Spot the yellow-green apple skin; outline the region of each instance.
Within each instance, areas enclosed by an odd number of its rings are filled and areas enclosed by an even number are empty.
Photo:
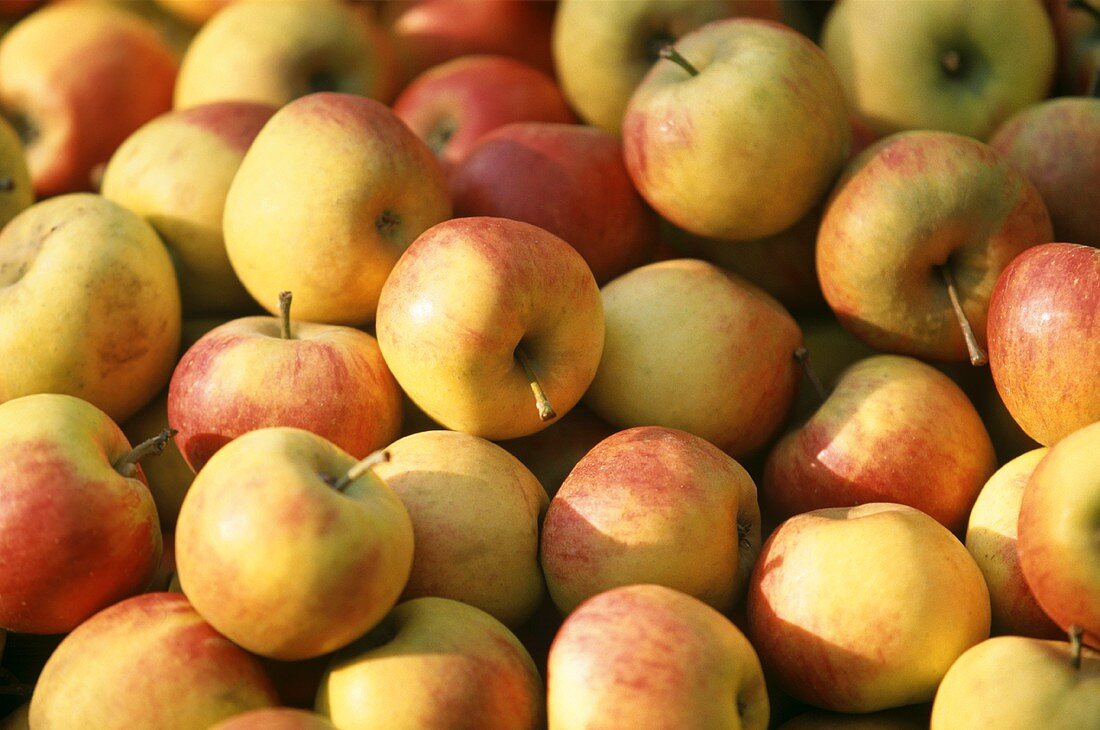
[[[163,548],[154,501],[140,473],[125,473],[114,467],[132,448],[119,428],[105,413],[86,402],[68,395],[34,394],[0,404],[0,594],[0,627],[20,633],[52,634],[70,631],[98,610],[144,590],[152,578]]]
[[[1100,649],[1100,545],[1097,541],[1097,504],[1100,500],[1100,421],[1072,432],[1054,445],[1033,471],[1024,490],[1018,521],[1018,551],[1023,574],[1041,608],[1065,631],[1075,624],[1084,630],[1084,642]]]
[[[658,61],[660,48],[708,22],[743,15],[779,20],[781,13],[780,3],[772,0],[724,0],[700,2],[693,0],[640,0],[633,2],[619,2],[615,0],[561,0],[555,13],[552,37],[553,59],[559,82],[567,99],[585,122],[616,135],[620,134],[622,119],[631,95],[652,65]]]
[[[842,373],[832,393],[807,421],[783,436],[768,454],[761,486],[762,501],[770,515],[781,519],[824,507],[843,507],[872,502],[898,502],[921,510],[961,537],[973,503],[998,464],[993,446],[978,412],[961,389],[950,378],[924,362],[907,356],[877,355],[856,362]]]
[[[588,599],[566,618],[551,644],[547,670],[547,698],[549,730],[611,730],[615,728],[644,727],[651,730],[686,730],[716,728],[759,730],[768,727],[770,707],[759,660],[751,644],[732,622],[709,605],[671,588],[649,584],[638,584],[608,590]]]
[[[827,192],[847,159],[852,129],[839,80],[824,53],[805,36],[776,22],[735,17],[707,24],[676,42],[676,51],[695,69],[695,75],[671,60],[656,62],[634,92],[624,115],[622,129],[624,162],[639,192],[665,219],[697,235],[732,240],[751,240],[780,233],[804,218]],[[723,165],[721,176],[703,173],[715,164]]]
[[[584,398],[585,404],[606,421],[621,428],[656,425],[683,430],[707,440],[739,459],[763,447],[779,430],[790,410],[801,374],[793,354],[803,341],[799,327],[782,305],[742,277],[697,259],[675,259],[641,266],[607,283],[601,290],[605,321],[604,351],[594,379]]]
[[[373,472],[399,496],[412,521],[415,547],[412,569],[401,600],[437,596],[461,601],[480,608],[512,628],[522,624],[537,608],[546,594],[538,558],[539,528],[549,500],[543,488],[531,471],[501,447],[479,437],[453,431],[433,430],[409,435],[387,446],[390,461],[377,465]]]
[[[1007,410],[1029,436],[1049,447],[1071,433],[1100,419],[1100,249],[1072,243],[1052,243],[1031,248],[1013,260],[998,279],[990,301],[988,333],[990,373]]]
[[[893,503],[872,503],[849,508],[829,508],[803,513],[783,522],[766,540],[750,579],[747,600],[748,633],[768,675],[781,689],[803,702],[834,711],[864,713],[930,701],[947,669],[964,651],[990,636],[990,598],[981,572],[962,543],[934,519],[912,507]]]
[[[166,384],[174,363],[180,337],[181,317],[179,294],[170,258],[151,227],[142,218],[94,194],[71,194],[42,201],[25,210],[0,231],[0,309],[7,324],[0,329],[0,403],[22,395],[44,392],[67,393],[89,401],[120,423],[145,405]]]
[[[334,486],[356,462],[352,457],[321,437],[304,430],[278,427],[249,432],[226,445],[205,465],[192,484],[179,514],[175,543],[177,570],[183,592],[203,617],[234,642],[255,654],[281,660],[307,659],[336,650],[373,628],[395,604],[408,578],[413,556],[413,529],[408,513],[395,493],[369,471],[351,481],[342,491]]]
[[[334,656],[318,690],[316,710],[341,728],[392,730],[469,727],[485,730],[536,730],[544,714],[544,689],[538,670],[527,651],[511,631],[484,611],[458,601],[437,597],[423,597],[400,603],[378,628]]]
[[[72,728],[162,728],[166,730],[203,730],[223,719],[248,710],[277,705],[278,698],[258,659],[219,634],[194,610],[183,595],[176,593],[148,593],[117,603],[91,617],[63,639],[42,670],[31,699],[30,725],[40,730],[64,730]]]
[[[968,650],[951,667],[937,691],[931,715],[931,730],[968,730],[972,728],[997,728],[1001,730],[1022,730],[1041,727],[1095,730],[1100,727],[1100,652],[1084,648],[1077,668],[1071,661],[1070,642],[1015,636],[1002,636],[989,639]]]
[[[881,135],[912,129],[944,130],[985,140],[1005,118],[1029,105],[1041,101],[1051,92],[1057,63],[1053,25],[1040,0],[921,0],[903,3],[845,0],[836,4],[825,20],[821,42],[843,83],[846,96],[858,116]]]
[[[182,60],[174,93],[174,105],[178,110],[220,101],[251,101],[280,107],[301,96],[320,91],[341,92],[389,101],[395,86],[396,60],[390,39],[368,14],[350,4],[328,0],[277,0],[270,2],[234,2],[205,23],[190,44]]]
[[[585,260],[565,241],[535,225],[502,218],[475,217],[453,219],[430,228],[403,254],[386,281],[378,307],[377,334],[382,353],[401,387],[428,417],[448,428],[495,440],[534,434],[570,410],[589,387],[599,362],[604,340],[604,319],[598,286]],[[521,350],[556,415],[543,420],[517,350]]]
[[[278,293],[290,289],[296,298],[296,316],[304,321],[359,325],[373,320],[382,285],[402,252],[426,229],[451,217],[451,205],[444,174],[432,151],[383,104],[363,97],[337,93],[319,93],[302,97],[281,108],[262,129],[248,150],[228,191],[223,222],[224,241],[232,266],[250,294],[272,314],[278,312]]]
[[[682,431],[657,427],[639,427],[618,432],[596,445],[574,468],[551,502],[543,524],[540,557],[550,595],[562,614],[567,614],[584,600],[606,589],[637,583],[663,584],[699,599],[721,611],[731,610],[741,597],[761,543],[760,520],[755,483],[740,464],[707,441]]]
[[[168,421],[178,432],[173,440],[192,470],[199,471],[219,449],[238,436],[260,428],[280,426],[300,428],[316,433],[359,460],[397,438],[402,420],[401,394],[374,337],[358,328],[291,321],[290,337],[285,339],[279,317],[257,316],[235,319],[208,332],[186,351],[173,371],[168,390]]]
[[[1065,634],[1040,608],[1022,572],[1017,546],[1018,522],[1023,493],[1031,474],[1049,449],[1037,448],[1020,455],[1000,467],[984,485],[970,513],[965,539],[965,543],[985,577],[991,600],[991,634],[996,635],[1015,635],[1046,639],[1062,638]]]
[[[0,228],[23,210],[33,204],[35,197],[23,145],[16,131],[6,119],[0,117]]]
[[[968,352],[959,320],[953,309],[940,267],[948,266],[956,283],[960,304],[980,345],[985,345],[987,310],[997,277],[1014,257],[1029,247],[1053,240],[1049,215],[1038,191],[1016,166],[983,142],[948,132],[923,130],[896,134],[879,141],[851,161],[832,191],[817,237],[817,271],[825,299],[843,325],[878,350],[940,361],[967,360]]]
[[[101,187],[102,195],[145,218],[157,231],[172,256],[180,286],[183,309],[186,316],[219,314],[237,317],[257,307],[235,275],[224,248],[222,224],[226,196],[245,152],[263,125],[276,112],[273,106],[246,102],[223,102],[167,113],[144,125],[124,141],[107,164]]]
[[[336,726],[319,714],[301,709],[286,707],[254,709],[234,716],[211,726],[210,730],[336,730]]]
[[[172,50],[151,23],[124,9],[102,2],[51,3],[22,19],[0,42],[0,107],[9,119],[14,119],[25,148],[28,167],[36,194],[41,197],[93,189],[98,166],[106,163],[119,144],[137,128],[170,108],[178,64]]]

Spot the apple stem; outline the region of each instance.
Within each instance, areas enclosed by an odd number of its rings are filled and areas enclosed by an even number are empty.
[[[293,339],[291,328],[290,309],[292,301],[292,293],[289,291],[284,291],[279,294],[278,302],[281,321],[281,335],[282,339]]]
[[[149,455],[160,455],[171,438],[178,433],[176,429],[168,428],[163,430],[157,435],[140,443],[113,464],[113,468],[125,477],[134,477],[137,473],[137,465],[140,460]]]
[[[948,295],[953,309],[961,327],[968,351],[971,364],[975,366],[981,366],[986,364],[988,360],[985,352],[979,344],[971,325],[960,303],[957,284],[953,273],[948,265],[938,267],[946,284]]]
[[[1067,7],[1071,9],[1076,9],[1084,11],[1097,21],[1100,22],[1100,9],[1093,6],[1084,0],[1068,0]]]
[[[794,357],[801,367],[805,375],[810,382],[822,403],[827,399],[827,393],[822,383],[812,365],[808,348],[801,346],[794,351]]]
[[[1069,627],[1068,631],[1070,643],[1070,658],[1071,664],[1075,670],[1079,670],[1081,666],[1083,642],[1083,630],[1081,626],[1074,624]]]
[[[557,415],[531,366],[527,355],[522,346],[517,346],[514,353],[515,357],[521,365],[534,395],[541,421],[550,421]]]
[[[385,463],[390,461],[390,452],[384,449],[373,452],[355,464],[342,476],[335,481],[332,485],[337,491],[342,492],[356,479],[378,464]]]
[[[699,71],[681,54],[675,48],[671,43],[661,48],[658,54],[660,58],[672,61],[682,68],[693,77],[698,75]]]

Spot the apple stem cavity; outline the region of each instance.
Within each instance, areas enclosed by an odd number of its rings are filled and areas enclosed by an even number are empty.
[[[292,293],[289,291],[284,291],[279,294],[278,300],[281,323],[281,338],[285,340],[293,339],[291,327],[290,310],[292,299]]]
[[[157,456],[161,454],[171,439],[178,433],[176,429],[166,428],[155,436],[140,443],[113,464],[113,468],[125,477],[134,477],[137,473],[137,464],[145,457],[151,455]]]
[[[961,327],[968,351],[971,364],[977,367],[986,364],[988,360],[987,355],[978,342],[977,338],[959,300],[957,284],[954,275],[948,265],[938,267],[946,285],[949,298],[953,309]]]
[[[375,466],[381,463],[386,463],[390,461],[390,451],[384,449],[373,452],[355,464],[342,476],[335,480],[332,484],[333,488],[339,492],[344,492],[351,483]]]
[[[940,59],[941,68],[948,77],[953,78],[958,78],[962,75],[963,63],[962,57],[958,50],[954,49],[949,49],[943,53]]]
[[[530,364],[528,356],[520,344],[515,350],[514,355],[522,367],[534,395],[541,421],[550,421],[557,415]]]
[[[1079,670],[1081,666],[1083,643],[1083,630],[1081,626],[1074,624],[1069,627],[1068,632],[1070,643],[1070,661],[1072,666],[1075,670]]]
[[[1100,22],[1100,9],[1093,6],[1085,0],[1068,0],[1067,5],[1068,8],[1073,9],[1082,10],[1098,22]]]
[[[658,56],[662,59],[669,60],[677,64],[693,77],[699,75],[699,71],[681,54],[677,51],[673,45],[669,44],[660,49]]]
[[[794,351],[794,357],[801,367],[806,377],[813,387],[821,402],[827,401],[827,393],[821,381],[812,365],[808,348],[801,346]]]

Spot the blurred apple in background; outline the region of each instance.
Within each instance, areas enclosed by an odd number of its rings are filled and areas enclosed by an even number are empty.
[[[222,8],[238,0],[155,0],[156,4],[175,17],[193,26],[201,26]]]
[[[912,0],[903,3],[868,0],[843,0],[834,4],[824,24],[821,41],[842,82],[849,102],[861,118],[881,135],[912,129],[944,130],[985,140],[1007,116],[1045,98],[1052,91],[1056,66],[1054,28],[1040,0]]]
[[[544,688],[537,669],[521,643],[504,625],[482,610],[455,600],[426,596],[399,604],[380,626],[334,656],[318,692],[316,709],[339,727],[352,727],[362,730],[395,730],[462,725],[486,730],[536,730],[544,713]]]
[[[602,727],[644,727],[650,730],[685,730],[723,727],[762,730],[768,727],[769,705],[760,663],[754,648],[732,622],[707,604],[670,588],[653,585],[635,585],[604,591],[585,602],[566,618],[551,647],[547,675],[547,695],[549,730],[569,730]]]
[[[227,195],[223,222],[226,247],[233,269],[253,297],[271,313],[278,313],[278,293],[290,289],[298,300],[296,314],[302,321],[357,325],[373,320],[382,286],[399,256],[425,229],[451,217],[451,205],[444,175],[431,150],[384,104],[352,94],[318,93],[298,99],[281,108],[262,129],[244,157]]]
[[[198,615],[183,595],[172,593],[149,593],[123,601],[96,614],[69,634],[52,654],[42,672],[31,699],[30,718],[32,727],[48,730],[79,727],[205,728],[220,720],[250,709],[277,705],[278,699],[258,660],[222,636]]]
[[[567,242],[536,226],[500,217],[455,218],[426,230],[402,256],[385,283],[378,308],[377,333],[383,355],[402,388],[429,417],[445,427],[495,440],[525,436],[540,430],[572,408],[592,382],[603,346],[604,320],[598,287],[584,259]]]
[[[483,136],[451,174],[451,187],[455,216],[494,216],[524,221],[540,227],[562,238],[581,254],[600,285],[650,259],[656,244],[658,218],[637,192],[624,165],[621,142],[601,129],[573,124],[537,122],[518,122],[501,127]]]
[[[0,115],[0,228],[35,201],[35,197],[23,145],[16,131],[8,121]]]
[[[817,238],[817,271],[825,298],[843,325],[870,345],[880,350],[935,360],[983,362],[988,301],[1000,272],[1022,250],[1052,240],[1051,221],[1038,190],[1014,165],[986,144],[954,133],[916,130],[891,136],[873,145],[849,164],[830,197]],[[957,295],[961,316],[953,306],[948,281]],[[973,344],[964,336],[963,317],[973,332]]]
[[[1100,65],[1100,8],[1091,0],[1045,0],[1044,4],[1053,21],[1059,53],[1059,73],[1056,95],[1088,95],[1092,93]]]
[[[39,197],[94,189],[98,184],[97,168],[106,163],[120,143],[137,128],[170,108],[178,63],[172,51],[150,23],[125,10],[100,2],[69,2],[49,5],[24,18],[0,40],[0,112],[11,121],[23,142],[35,192]]]
[[[851,134],[843,93],[833,68],[820,49],[800,33],[774,22],[736,18],[709,23],[677,40],[674,57],[655,64],[633,92],[623,120],[622,133],[626,166],[640,193],[665,219],[695,234],[722,239],[748,240],[776,234],[800,221],[827,192],[847,158]],[[716,164],[723,174],[712,174]]]
[[[780,20],[781,4],[776,0],[639,0],[629,2],[614,0],[560,0],[554,17],[553,34],[553,59],[565,96],[584,121],[616,135],[620,134],[622,119],[631,95],[650,68],[658,59],[661,48],[693,30],[714,20],[741,15]]]
[[[277,708],[262,708],[235,715],[210,727],[209,730],[336,730],[336,726],[319,714],[300,709],[279,707]]]
[[[800,375],[793,353],[801,344],[801,334],[795,321],[777,301],[740,277],[700,260],[676,259],[639,267],[607,283],[601,291],[606,325],[604,352],[595,377],[584,401],[598,416],[621,428],[653,424],[683,430],[707,440],[736,457],[748,455],[767,444],[787,418]]]
[[[152,227],[137,215],[97,195],[83,193],[61,196],[37,203],[10,221],[0,234],[0,315],[6,324],[0,328],[0,402],[23,395],[45,392],[67,393],[85,399],[105,411],[116,422],[124,421],[153,399],[168,380],[177,355],[181,323],[179,292],[171,260]]]
[[[205,23],[188,47],[182,61],[174,93],[174,108],[183,109],[213,102],[248,101],[280,107],[301,96],[317,92],[337,92],[360,95],[389,102],[396,91],[396,60],[390,39],[367,12],[339,0],[279,0],[275,2],[238,2],[230,4]]]

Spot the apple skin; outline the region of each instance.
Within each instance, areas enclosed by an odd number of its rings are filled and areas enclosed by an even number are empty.
[[[292,339],[283,339],[279,318],[258,316],[235,319],[210,331],[189,348],[175,368],[169,385],[167,407],[169,424],[178,431],[174,442],[190,467],[197,473],[221,447],[244,433],[266,427],[289,426],[307,430],[322,436],[358,460],[392,442],[400,432],[402,413],[400,391],[375,339],[361,330],[345,326],[295,322],[291,325]]]
[[[576,122],[576,118],[563,97],[554,79],[546,73],[513,58],[495,55],[473,55],[456,58],[428,69],[411,81],[401,92],[392,105],[394,111],[437,155],[448,172],[465,157],[481,137],[492,130],[513,122],[538,121],[568,124]]]
[[[997,128],[990,140],[990,145],[1020,167],[1039,190],[1051,215],[1055,240],[1100,247],[1100,223],[1094,213],[1100,206],[1100,120],[1100,98],[1064,97],[1045,101],[1029,106],[1008,119]]]
[[[205,23],[185,51],[174,92],[174,105],[177,110],[221,101],[249,101],[280,107],[301,96],[322,91],[354,94],[389,102],[396,89],[396,60],[390,38],[366,12],[344,2],[305,0],[281,0],[277,2],[233,2]]]
[[[881,135],[912,129],[943,130],[985,140],[1008,115],[1046,98],[1052,89],[1056,64],[1055,37],[1050,19],[1038,0],[1018,0],[974,3],[967,0],[919,0],[902,3],[884,3],[871,0],[846,0],[833,6],[822,31],[821,43],[843,83],[846,95],[857,115]],[[957,71],[951,71],[948,53],[956,54]]]
[[[993,474],[981,490],[970,514],[964,543],[985,576],[991,599],[991,633],[995,635],[1015,635],[1046,639],[1062,638],[1065,634],[1040,608],[1022,572],[1017,545],[1019,513],[1025,487],[1036,466],[1050,449],[1038,447],[1006,463]]]
[[[610,589],[587,600],[565,619],[550,648],[547,673],[547,695],[549,730],[559,730],[643,727],[652,730],[682,730],[724,727],[762,730],[769,725],[769,702],[759,660],[751,644],[731,621],[707,604],[675,590],[662,586],[642,584]]]
[[[1037,188],[1010,162],[986,144],[969,138],[941,131],[914,131],[892,135],[871,146],[849,163],[830,196],[817,238],[817,271],[825,299],[843,325],[877,350],[942,361],[967,360],[967,346],[943,281],[934,268],[948,264],[957,283],[960,302],[980,344],[985,345],[988,302],[999,273],[1024,249],[1053,240],[1050,218]]]
[[[233,716],[214,725],[208,730],[336,730],[336,726],[317,713],[295,708],[278,707],[252,710]]]
[[[543,429],[554,420],[541,420],[530,383],[514,352],[522,345],[535,375],[559,418],[578,402],[594,377],[603,346],[604,322],[598,287],[586,262],[567,242],[536,226],[498,217],[457,218],[430,228],[407,249],[385,282],[378,308],[377,335],[384,356],[399,384],[425,414],[445,427],[494,440],[522,437]]]
[[[828,508],[800,514],[782,523],[766,540],[750,579],[747,603],[748,633],[770,680],[797,699],[822,708],[842,712],[866,713],[931,700],[943,675],[961,653],[989,636],[990,616],[989,596],[982,574],[961,542],[934,519],[914,508],[894,503],[872,503],[850,508]]]
[[[721,611],[729,611],[740,599],[760,545],[760,517],[755,484],[740,464],[707,441],[682,431],[657,427],[639,427],[618,432],[596,445],[575,467],[551,502],[542,527],[540,558],[551,598],[564,615],[586,599],[609,588],[637,583],[662,584],[693,596]]]
[[[0,228],[33,203],[35,196],[22,143],[14,128],[6,119],[0,116],[0,181],[4,181],[0,188]]]
[[[247,102],[222,102],[164,114],[144,125],[122,143],[107,164],[102,183],[102,195],[142,216],[152,225],[171,252],[180,287],[183,309],[186,316],[219,314],[236,317],[257,307],[236,277],[226,253],[221,229],[226,195],[244,155],[257,133],[276,111],[272,106]]]
[[[208,462],[194,480],[181,509],[176,532],[177,573],[184,593],[203,617],[234,642],[255,654],[281,660],[305,659],[335,651],[377,625],[396,602],[408,578],[413,556],[413,530],[407,511],[393,491],[369,471],[340,492],[327,481],[344,476],[356,460],[321,437],[300,429],[277,427],[248,432],[226,445]]]
[[[1059,728],[1097,728],[1100,715],[1100,653],[1086,648],[1082,651],[1080,668],[1073,668],[1069,642],[1014,636],[1003,636],[989,639],[968,650],[954,663],[944,678],[936,694],[931,717],[931,730],[949,730],[980,727],[1013,730],[1042,727]]]
[[[215,631],[191,606],[183,595],[174,593],[150,593],[127,599],[99,612],[66,636],[47,662],[34,689],[30,706],[30,726],[44,730],[83,727],[133,727],[173,729],[203,728],[242,711],[277,705],[276,693],[258,660]]]
[[[601,291],[605,320],[605,348],[595,377],[584,398],[587,406],[601,418],[620,428],[654,424],[686,431],[706,439],[736,458],[747,456],[766,445],[786,420],[801,375],[793,354],[803,338],[796,322],[777,301],[744,279],[702,260],[675,259],[638,267],[604,285]],[[733,397],[715,399],[715,393],[730,393]]]
[[[433,153],[390,109],[376,101],[348,94],[320,93],[304,96],[282,107],[263,128],[244,157],[227,195],[222,229],[231,265],[248,291],[269,313],[277,314],[279,292],[291,290],[297,299],[296,316],[304,321],[359,325],[374,320],[380,289],[400,255],[425,229],[451,217],[451,204],[444,175]]]
[[[352,727],[362,730],[417,730],[421,728],[465,726],[485,730],[536,730],[544,713],[544,687],[532,659],[512,632],[489,614],[459,601],[437,597],[424,597],[400,603],[380,626],[334,656],[317,695],[316,711],[329,717],[337,727]]]
[[[26,149],[27,162],[36,195],[44,197],[93,189],[95,167],[105,164],[120,143],[141,125],[171,108],[171,97],[178,64],[172,50],[149,22],[109,3],[58,3],[39,9],[19,22],[0,42],[0,105],[9,119],[15,118]]]
[[[1100,548],[1096,540],[1096,505],[1100,499],[1100,421],[1073,432],[1056,443],[1035,468],[1024,490],[1018,521],[1018,553],[1023,573],[1040,607],[1064,631],[1076,624],[1083,629],[1085,643],[1100,649]]]
[[[1074,431],[1100,419],[1100,339],[1095,334],[1100,324],[1100,249],[1078,244],[1052,243],[1031,248],[1014,259],[999,276],[990,301],[988,332],[990,369],[996,388],[1011,415],[1029,436],[1047,447]]]
[[[779,520],[819,508],[850,506],[872,502],[898,502],[922,510],[956,534],[963,535],[972,506],[984,484],[996,469],[996,453],[980,416],[963,391],[950,378],[921,361],[904,356],[877,355],[859,361],[844,371],[831,394],[809,420],[784,436],[769,452],[760,489],[766,512]]]
[[[391,460],[374,467],[374,473],[395,492],[407,509],[413,526],[415,549],[412,569],[401,600],[435,596],[459,600],[483,610],[511,628],[522,624],[538,607],[545,594],[538,558],[539,528],[549,500],[541,485],[526,467],[504,449],[484,439],[459,432],[437,430],[411,434],[387,446]]]

